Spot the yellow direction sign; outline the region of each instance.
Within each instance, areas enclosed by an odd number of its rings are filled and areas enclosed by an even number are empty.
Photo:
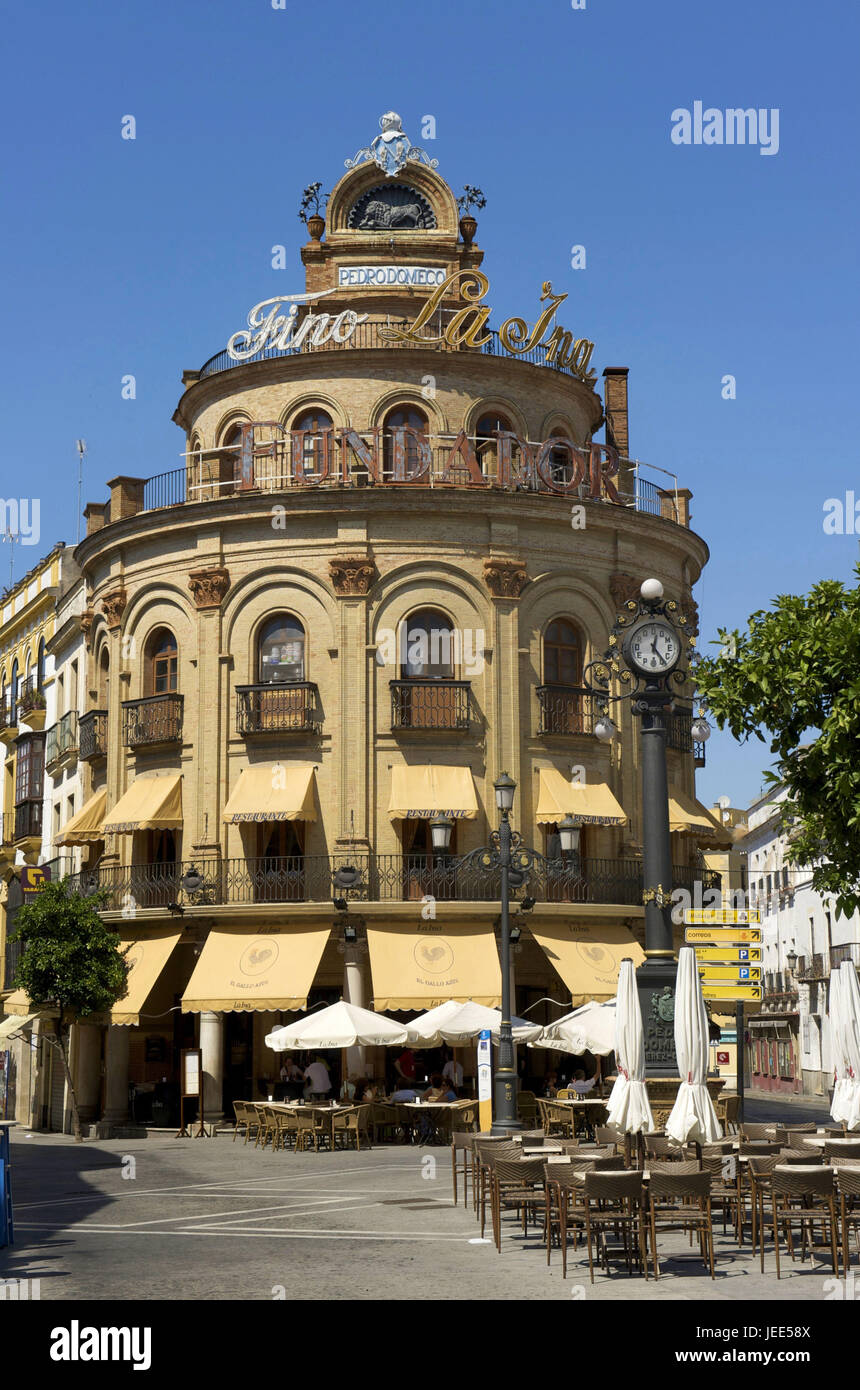
[[[742,925],[750,923],[761,923],[760,911],[756,909],[741,910],[737,909],[685,909],[683,915],[684,923],[688,925]]]
[[[715,962],[736,963],[742,965],[753,963],[762,963],[762,951],[761,947],[736,946],[697,946],[694,951],[698,962]]]
[[[685,940],[688,945],[714,945],[732,947],[746,945],[760,945],[762,941],[762,932],[760,928],[720,928],[688,927],[685,932]]]
[[[763,996],[762,986],[755,984],[719,984],[702,982],[702,992],[704,999],[727,1001],[731,1000],[744,1001],[761,1001]]]
[[[742,965],[699,965],[699,974],[701,979],[708,982],[725,981],[736,981],[743,984],[760,982],[762,973],[760,966]]]

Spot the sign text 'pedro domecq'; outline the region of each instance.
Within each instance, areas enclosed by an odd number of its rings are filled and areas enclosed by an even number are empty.
[[[347,309],[336,315],[308,311],[299,324],[299,307],[335,292],[330,290],[287,296],[279,296],[259,302],[247,315],[248,328],[232,335],[227,346],[228,355],[237,362],[247,361],[266,350],[296,351],[303,347],[321,348],[327,343],[343,345],[351,339],[357,327],[369,318],[369,314]],[[492,335],[486,326],[493,310],[483,302],[491,286],[486,276],[475,269],[451,273],[428,297],[413,322],[404,328],[380,324],[377,330],[380,341],[392,344],[426,344],[431,347],[444,344],[451,348],[479,348],[490,342]],[[567,369],[589,385],[597,375],[589,366],[595,344],[553,323],[558,308],[568,296],[553,294],[551,282],[544,282],[540,303],[545,306],[532,327],[522,317],[507,318],[498,332],[504,350],[518,356],[540,349],[544,354],[544,365]],[[434,332],[431,321],[446,299],[458,291],[467,304],[453,313],[442,331]]]

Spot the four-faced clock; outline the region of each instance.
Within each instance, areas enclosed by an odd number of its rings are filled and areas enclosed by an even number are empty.
[[[668,674],[680,660],[681,645],[677,632],[669,623],[659,619],[645,619],[634,626],[626,635],[622,645],[622,651],[626,662],[635,671],[644,676]]]

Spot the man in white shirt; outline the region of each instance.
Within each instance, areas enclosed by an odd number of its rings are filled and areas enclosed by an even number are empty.
[[[453,1087],[458,1090],[462,1087],[464,1074],[462,1065],[452,1057],[445,1064],[442,1071],[443,1078],[448,1079]]]
[[[303,1074],[307,1087],[308,1096],[326,1098],[331,1088],[331,1081],[327,1066],[321,1058],[317,1057],[308,1065]]]

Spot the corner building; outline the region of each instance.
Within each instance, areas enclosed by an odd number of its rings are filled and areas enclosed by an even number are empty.
[[[452,189],[388,114],[398,139],[362,151],[332,191],[323,219],[309,218],[304,291],[260,304],[201,371],[186,372],[174,419],[186,438],[184,467],[149,479],[113,478],[108,504],[91,504],[77,558],[87,585],[89,784],[86,802],[53,851],[80,844],[89,859],[79,883],[108,889],[107,913],[133,948],[129,993],[78,1055],[104,1067],[104,1085],[82,1087],[106,1131],[136,1122],[173,1122],[182,1047],[202,1047],[206,1117],[272,1090],[279,1063],[262,1039],[288,1012],[340,997],[383,1010],[419,1011],[449,997],[499,1002],[498,881],[461,862],[497,825],[492,781],[504,770],[517,781],[514,826],[548,858],[513,908],[521,936],[513,957],[517,1012],[550,995],[562,1005],[613,995],[620,957],[643,954],[638,734],[626,704],[616,706],[619,737],[601,744],[583,670],[605,650],[617,609],[647,575],[658,576],[695,633],[692,593],[708,549],[689,526],[689,491],[654,484],[627,457],[627,369],[605,368],[601,402],[587,342],[562,328],[565,307],[535,269],[535,299],[517,323],[494,313],[471,217],[460,217]],[[669,734],[677,886],[701,878],[690,699],[679,700]],[[568,811],[581,827],[579,853],[562,858],[555,826]],[[454,821],[450,854],[434,856],[429,825],[441,813]],[[349,1058],[350,1071],[382,1077],[389,1061],[383,1051]],[[529,1071],[550,1065],[533,1052]]]

